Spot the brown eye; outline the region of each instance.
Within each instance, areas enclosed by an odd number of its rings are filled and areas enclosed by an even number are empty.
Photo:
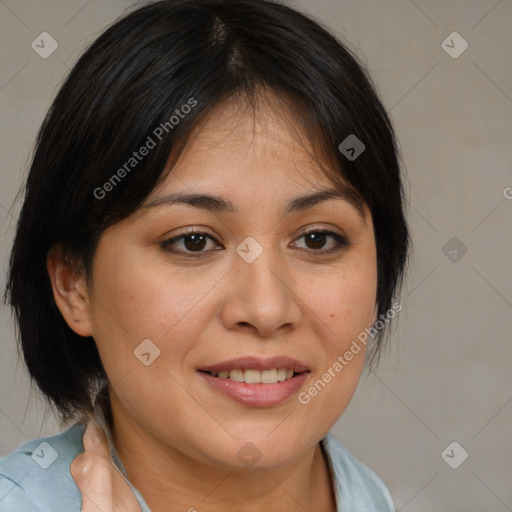
[[[347,238],[331,231],[321,230],[312,230],[300,236],[298,240],[304,239],[307,250],[308,249],[319,254],[325,254],[338,251],[349,246],[350,244]],[[325,248],[326,245],[331,247]]]
[[[201,251],[205,247],[207,239],[204,235],[200,234],[194,234],[190,235],[183,236],[184,247],[185,246],[187,250],[194,251]]]
[[[213,237],[205,233],[191,231],[193,232],[184,233],[163,242],[160,246],[166,251],[188,255],[195,252],[194,256],[198,256],[210,252],[217,249],[204,250],[207,246],[209,241],[214,242],[213,246],[218,245]]]
[[[325,233],[321,232],[312,232],[304,236],[306,244],[310,249],[322,249],[326,243],[327,237]]]

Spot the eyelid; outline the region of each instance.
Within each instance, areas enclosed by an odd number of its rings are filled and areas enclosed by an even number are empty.
[[[339,237],[343,239],[348,243],[350,241],[348,235],[342,230],[338,226],[327,225],[313,226],[309,225],[300,229],[296,237],[297,238],[308,234],[313,232],[319,232],[328,234],[332,236]]]
[[[204,236],[212,241],[217,245],[221,245],[218,241],[215,236],[207,232],[202,228],[200,229],[193,227],[190,228],[182,228],[186,230],[185,231],[175,234],[169,238],[166,238],[159,244],[164,248],[170,247],[172,243],[182,240],[186,237],[195,234]],[[172,251],[171,249],[167,249],[171,252],[174,252],[182,254],[194,254],[194,252],[192,251]],[[202,254],[206,254],[212,252],[211,250],[209,251],[199,251],[195,253],[196,255]]]
[[[200,234],[209,236],[215,239],[215,236],[208,232],[208,228],[200,226],[190,226],[192,227],[185,226],[187,227],[180,228],[177,233],[173,233],[172,238],[166,238],[167,241],[171,239],[176,238],[187,235],[194,234]],[[165,237],[170,236],[168,235],[164,235]]]
[[[338,253],[345,249],[349,248],[352,244],[346,235],[337,232],[327,228],[318,226],[307,226],[299,231],[299,232],[294,238],[292,244],[296,243],[305,236],[311,233],[320,233],[325,235],[334,239],[337,245],[334,249],[316,249],[298,248],[299,251],[315,256],[319,256]],[[203,230],[193,227],[191,227],[182,232],[175,235],[170,238],[165,240],[160,244],[163,249],[175,254],[182,255],[186,255],[186,257],[198,257],[208,255],[215,251],[219,250],[219,248],[205,251],[185,251],[172,249],[172,245],[190,235],[198,234],[203,236],[212,241],[217,245],[221,245],[213,235]]]
[[[324,227],[311,227],[309,226],[302,230],[299,235],[295,238],[293,243],[295,243],[306,235],[313,233],[320,233],[332,238],[336,241],[337,247],[329,250],[322,249],[318,250],[306,249],[298,249],[307,253],[318,256],[338,253],[352,246],[352,243],[346,235]]]
[[[338,235],[346,238],[346,235],[342,232],[338,233],[335,229],[339,230],[339,228],[333,226],[327,225],[328,226],[322,225],[318,226],[318,225],[313,226],[311,225],[307,225],[299,230],[299,234],[296,236],[302,236],[311,232],[326,232]]]

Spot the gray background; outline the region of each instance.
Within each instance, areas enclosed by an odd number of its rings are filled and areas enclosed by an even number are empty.
[[[376,374],[362,380],[350,406],[332,431],[357,457],[377,472],[389,487],[398,510],[408,512],[434,511],[512,511],[512,260],[512,155],[512,30],[512,1],[508,0],[385,0],[305,0],[291,3],[314,15],[351,43],[367,65],[396,126],[407,170],[410,203],[408,214],[416,246],[401,301],[404,305],[387,351]],[[4,288],[7,256],[20,206],[13,200],[26,174],[36,133],[60,83],[85,46],[132,4],[122,0],[0,0],[0,90],[1,126],[0,209],[2,272],[0,285]],[[18,357],[11,315],[4,305],[0,328],[0,454],[5,454],[29,438],[49,434],[63,428],[45,408],[43,400],[31,387]],[[31,43],[41,32],[48,31],[60,46],[49,58],[43,60],[31,47]],[[451,58],[440,45],[455,30],[470,44],[458,58]],[[452,469],[440,455],[453,440],[461,446],[448,451],[450,463],[458,462],[463,448],[470,456],[458,469]],[[461,49],[459,42],[447,40],[453,51]],[[457,237],[453,246],[442,249],[452,237]],[[468,249],[462,258],[461,243]]]

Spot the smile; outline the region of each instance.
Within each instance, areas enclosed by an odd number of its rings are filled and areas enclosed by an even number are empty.
[[[230,371],[208,372],[211,375],[220,379],[229,379],[236,382],[243,382],[249,384],[275,384],[279,382],[283,382],[293,378],[294,374],[298,374],[293,369],[281,368],[274,368],[263,370],[253,369],[235,369]]]
[[[312,371],[305,364],[295,359],[285,356],[278,356],[264,359],[248,356],[215,364],[198,369],[198,373],[210,390],[246,406],[266,408],[278,405],[297,394]]]

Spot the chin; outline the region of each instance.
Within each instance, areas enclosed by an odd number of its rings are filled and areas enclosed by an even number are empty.
[[[258,469],[271,469],[290,464],[310,446],[302,432],[291,432],[284,430],[280,433],[264,434],[260,433],[256,436],[245,435],[237,438],[235,436],[219,440],[211,439],[205,449],[209,454],[210,464],[225,466],[231,470]],[[315,445],[315,441],[311,441],[311,445]],[[267,431],[272,431],[274,426]],[[213,445],[216,449],[212,452]]]

